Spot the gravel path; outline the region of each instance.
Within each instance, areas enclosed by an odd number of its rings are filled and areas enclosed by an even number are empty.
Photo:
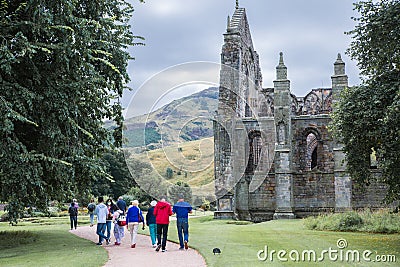
[[[136,248],[130,248],[130,233],[125,229],[125,235],[120,246],[115,246],[114,244],[115,240],[112,233],[111,244],[106,246],[103,242],[103,247],[107,250],[109,259],[108,262],[103,266],[108,267],[142,266],[151,267],[155,266],[172,267],[182,266],[189,267],[205,267],[206,265],[204,258],[195,250],[190,248],[186,251],[179,250],[179,245],[168,241],[165,253],[159,252],[155,252],[151,245],[150,236],[138,235],[137,240]],[[71,233],[94,242],[98,242],[98,237],[96,234],[96,225],[92,227],[88,226],[78,227],[78,229],[70,231]],[[170,231],[176,230],[170,227]],[[143,230],[139,230],[140,233]]]

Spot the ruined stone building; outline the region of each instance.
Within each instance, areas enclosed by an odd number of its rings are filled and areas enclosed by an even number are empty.
[[[283,55],[277,55],[276,77],[273,88],[263,88],[259,57],[254,49],[245,10],[237,6],[232,18],[228,18],[227,28],[222,49],[218,109],[214,124],[215,154],[215,179],[217,202],[216,218],[231,217],[244,220],[262,221],[278,218],[298,218],[322,212],[340,211],[365,207],[375,208],[381,206],[385,190],[383,185],[376,183],[371,184],[365,191],[361,191],[346,173],[343,161],[344,155],[340,144],[336,143],[328,129],[334,101],[341,90],[348,86],[348,78],[345,72],[345,65],[339,53],[334,63],[331,88],[312,89],[303,98],[292,94]]]

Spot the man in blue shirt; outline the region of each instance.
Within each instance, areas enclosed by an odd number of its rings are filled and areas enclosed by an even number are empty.
[[[173,207],[173,213],[176,214],[178,235],[180,244],[180,250],[186,249],[187,251],[188,247],[189,234],[188,230],[189,228],[188,221],[188,214],[193,212],[192,211],[192,206],[188,203],[184,201],[184,197],[182,194],[177,197],[179,197],[178,201]]]

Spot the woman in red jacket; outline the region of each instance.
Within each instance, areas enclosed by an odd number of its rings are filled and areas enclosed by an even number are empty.
[[[160,250],[161,247],[163,253],[166,251],[166,244],[168,231],[169,221],[169,216],[173,215],[171,205],[164,199],[166,198],[161,198],[161,199],[156,205],[154,209],[154,215],[156,216],[157,232],[157,246],[156,251]]]

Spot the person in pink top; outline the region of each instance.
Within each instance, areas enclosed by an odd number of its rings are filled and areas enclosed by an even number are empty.
[[[167,202],[164,197],[155,205],[154,212],[153,212],[156,218],[157,230],[157,244],[156,251],[158,252],[161,248],[163,253],[164,252],[166,251],[166,245],[168,230],[169,222],[169,218],[173,213],[172,214],[172,209],[170,203]]]

